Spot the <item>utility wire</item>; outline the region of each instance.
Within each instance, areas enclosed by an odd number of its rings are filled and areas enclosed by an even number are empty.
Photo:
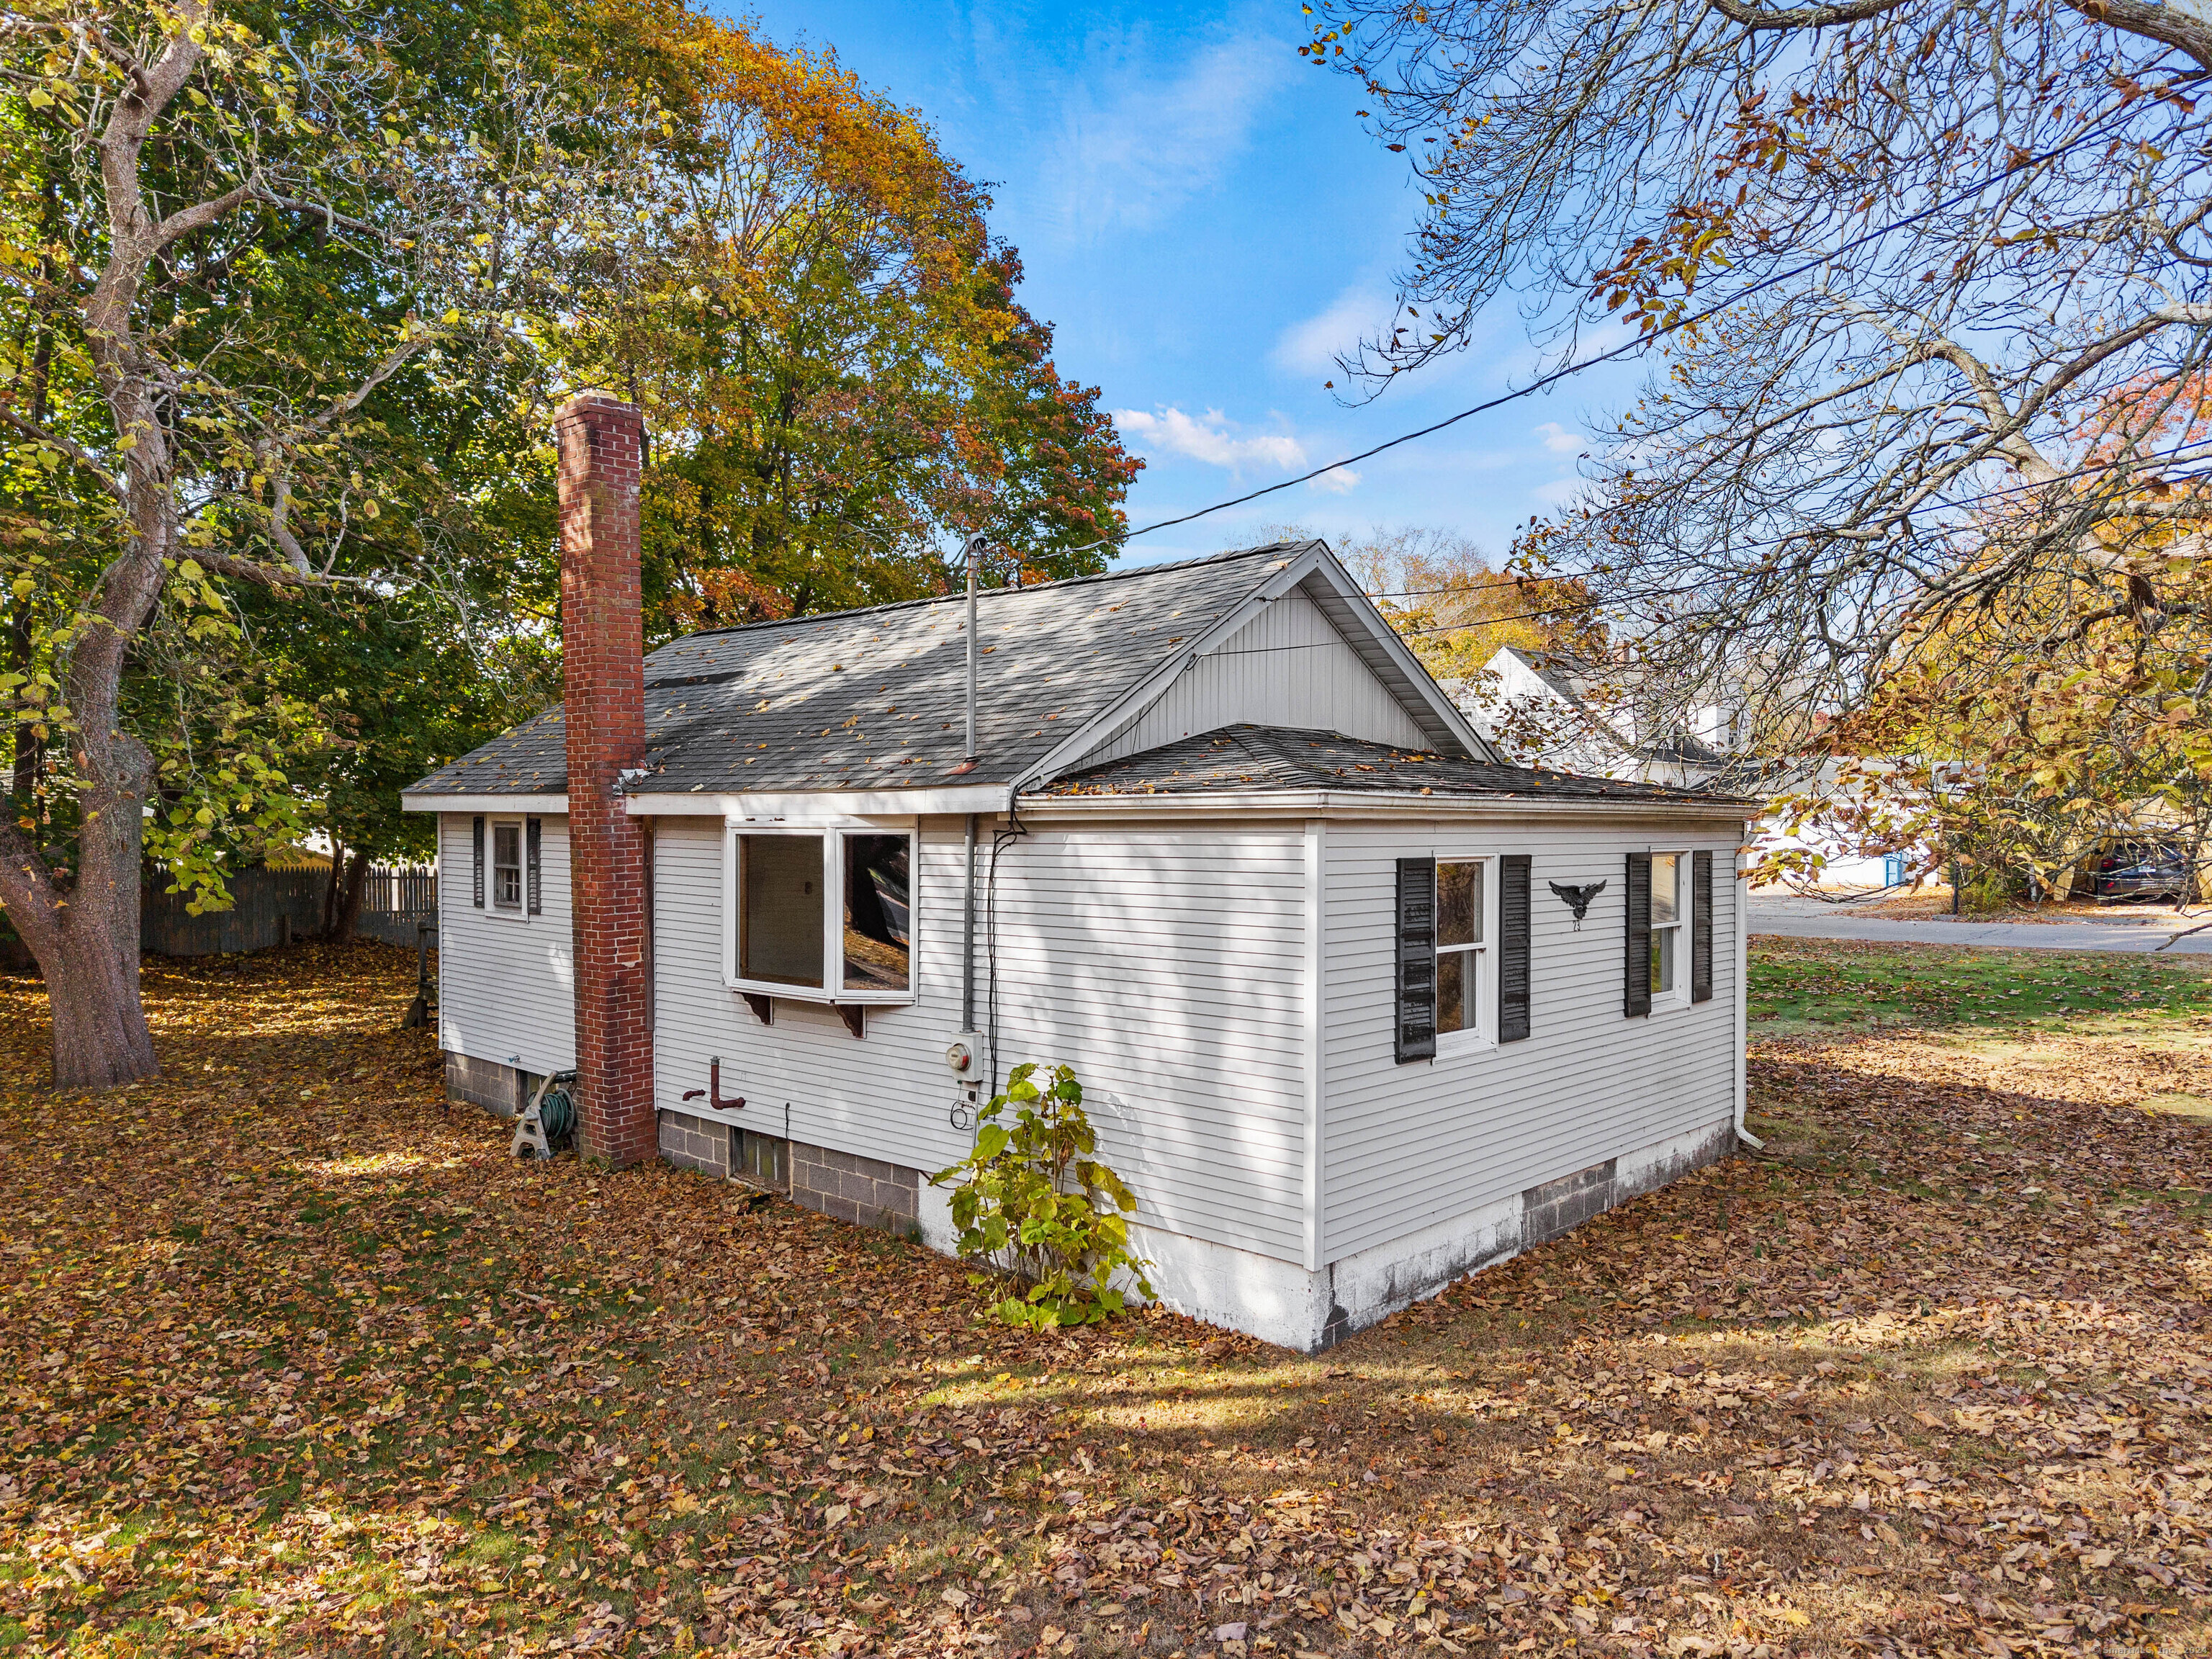
[[[1525,386],[1311,471],[1176,516],[1155,521],[1116,538],[1103,538],[1066,551],[1076,553],[1125,544],[1137,537],[1184,524],[1285,490],[1449,428],[1470,417],[1531,396],[1587,369],[1640,350],[1659,338],[1709,319],[1759,292],[1818,269],[1884,237],[1968,201],[2013,175],[2053,161],[2099,137],[2132,108],[2132,99],[2065,143],[2018,160],[1974,185],[1916,212],[1867,232],[1822,254],[1761,279],[1729,298],[1668,322],[1616,347],[1562,366]],[[2201,78],[2190,74],[2183,81]]]
[[[2040,489],[2080,478],[2114,472],[2121,463],[2104,462],[2083,466],[2045,479],[2004,486],[1964,497],[1933,499],[1931,505],[1960,510],[2006,496]],[[2163,451],[2150,452],[2131,459],[2143,462],[2178,459],[2196,460],[2212,459],[2212,439],[2192,440]],[[1484,586],[1462,585],[1419,589],[1368,591],[1368,599],[1425,599],[1488,591]],[[1735,550],[1744,553],[1770,550],[1819,533],[1817,529],[1801,530],[1768,540],[1742,543]],[[1512,578],[1499,573],[1502,580],[1577,580],[1571,574],[1558,577]],[[2179,474],[2172,482],[2188,483],[2204,482],[2212,473]]]

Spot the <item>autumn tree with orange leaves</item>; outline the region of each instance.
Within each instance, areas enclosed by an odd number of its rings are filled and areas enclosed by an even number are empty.
[[[866,88],[829,56],[785,51],[672,3],[629,7],[632,56],[650,63],[688,123],[683,164],[665,170],[661,227],[629,249],[606,309],[582,326],[574,349],[578,376],[620,388],[645,404],[655,438],[644,501],[649,628],[659,634],[943,592],[958,546],[974,531],[992,537],[994,580],[1062,576],[1103,568],[1108,541],[1124,527],[1120,502],[1141,463],[1125,453],[1094,391],[1061,378],[1052,362],[1052,332],[1016,299],[1019,258],[988,231],[986,198],[914,115]]]

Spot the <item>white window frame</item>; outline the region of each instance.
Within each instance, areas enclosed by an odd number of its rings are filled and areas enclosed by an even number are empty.
[[[725,821],[723,851],[722,975],[725,985],[734,991],[831,1006],[900,1006],[915,1004],[921,941],[920,898],[921,843],[917,818],[848,819],[836,822],[736,819]],[[737,934],[740,912],[738,836],[771,834],[815,837],[822,844],[823,958],[819,988],[742,978],[738,975]],[[904,835],[909,841],[909,884],[908,934],[908,985],[904,990],[848,990],[842,985],[845,842],[854,836]]]
[[[1672,989],[1650,991],[1652,1012],[1690,1006],[1691,992],[1690,981],[1694,921],[1692,898],[1692,854],[1688,850],[1653,849],[1652,896],[1655,916],[1650,929],[1655,953],[1662,931],[1674,933],[1674,983]],[[1676,921],[1662,924],[1656,920],[1659,860],[1664,857],[1674,860]]]
[[[485,914],[526,921],[529,921],[529,856],[527,820],[522,817],[486,816],[485,879]],[[500,829],[511,826],[515,830],[517,852],[517,897],[513,904],[501,903],[498,897],[498,839]]]
[[[1439,852],[1432,854],[1436,889],[1431,896],[1440,936],[1442,872],[1444,865],[1482,865],[1483,910],[1480,942],[1468,946],[1436,945],[1437,965],[1437,1058],[1497,1048],[1497,953],[1499,896],[1498,854],[1458,854]],[[1448,954],[1472,955],[1476,960],[1476,1024],[1471,1029],[1447,1032],[1442,1027],[1442,958]]]

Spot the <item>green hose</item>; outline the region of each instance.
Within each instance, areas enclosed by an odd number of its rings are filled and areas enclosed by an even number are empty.
[[[574,1127],[575,1112],[571,1094],[566,1087],[557,1085],[548,1089],[538,1106],[539,1121],[550,1146],[558,1146],[568,1141]]]

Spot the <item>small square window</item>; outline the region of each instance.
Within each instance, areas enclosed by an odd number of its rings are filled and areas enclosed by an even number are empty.
[[[524,896],[523,829],[519,823],[495,823],[493,829],[493,902],[496,908],[509,909],[521,909]]]
[[[761,1186],[780,1189],[788,1188],[787,1142],[783,1139],[739,1128],[732,1132],[738,1141],[738,1173],[742,1178]]]
[[[738,835],[737,975],[742,980],[818,989],[823,987],[823,840],[818,835]]]

